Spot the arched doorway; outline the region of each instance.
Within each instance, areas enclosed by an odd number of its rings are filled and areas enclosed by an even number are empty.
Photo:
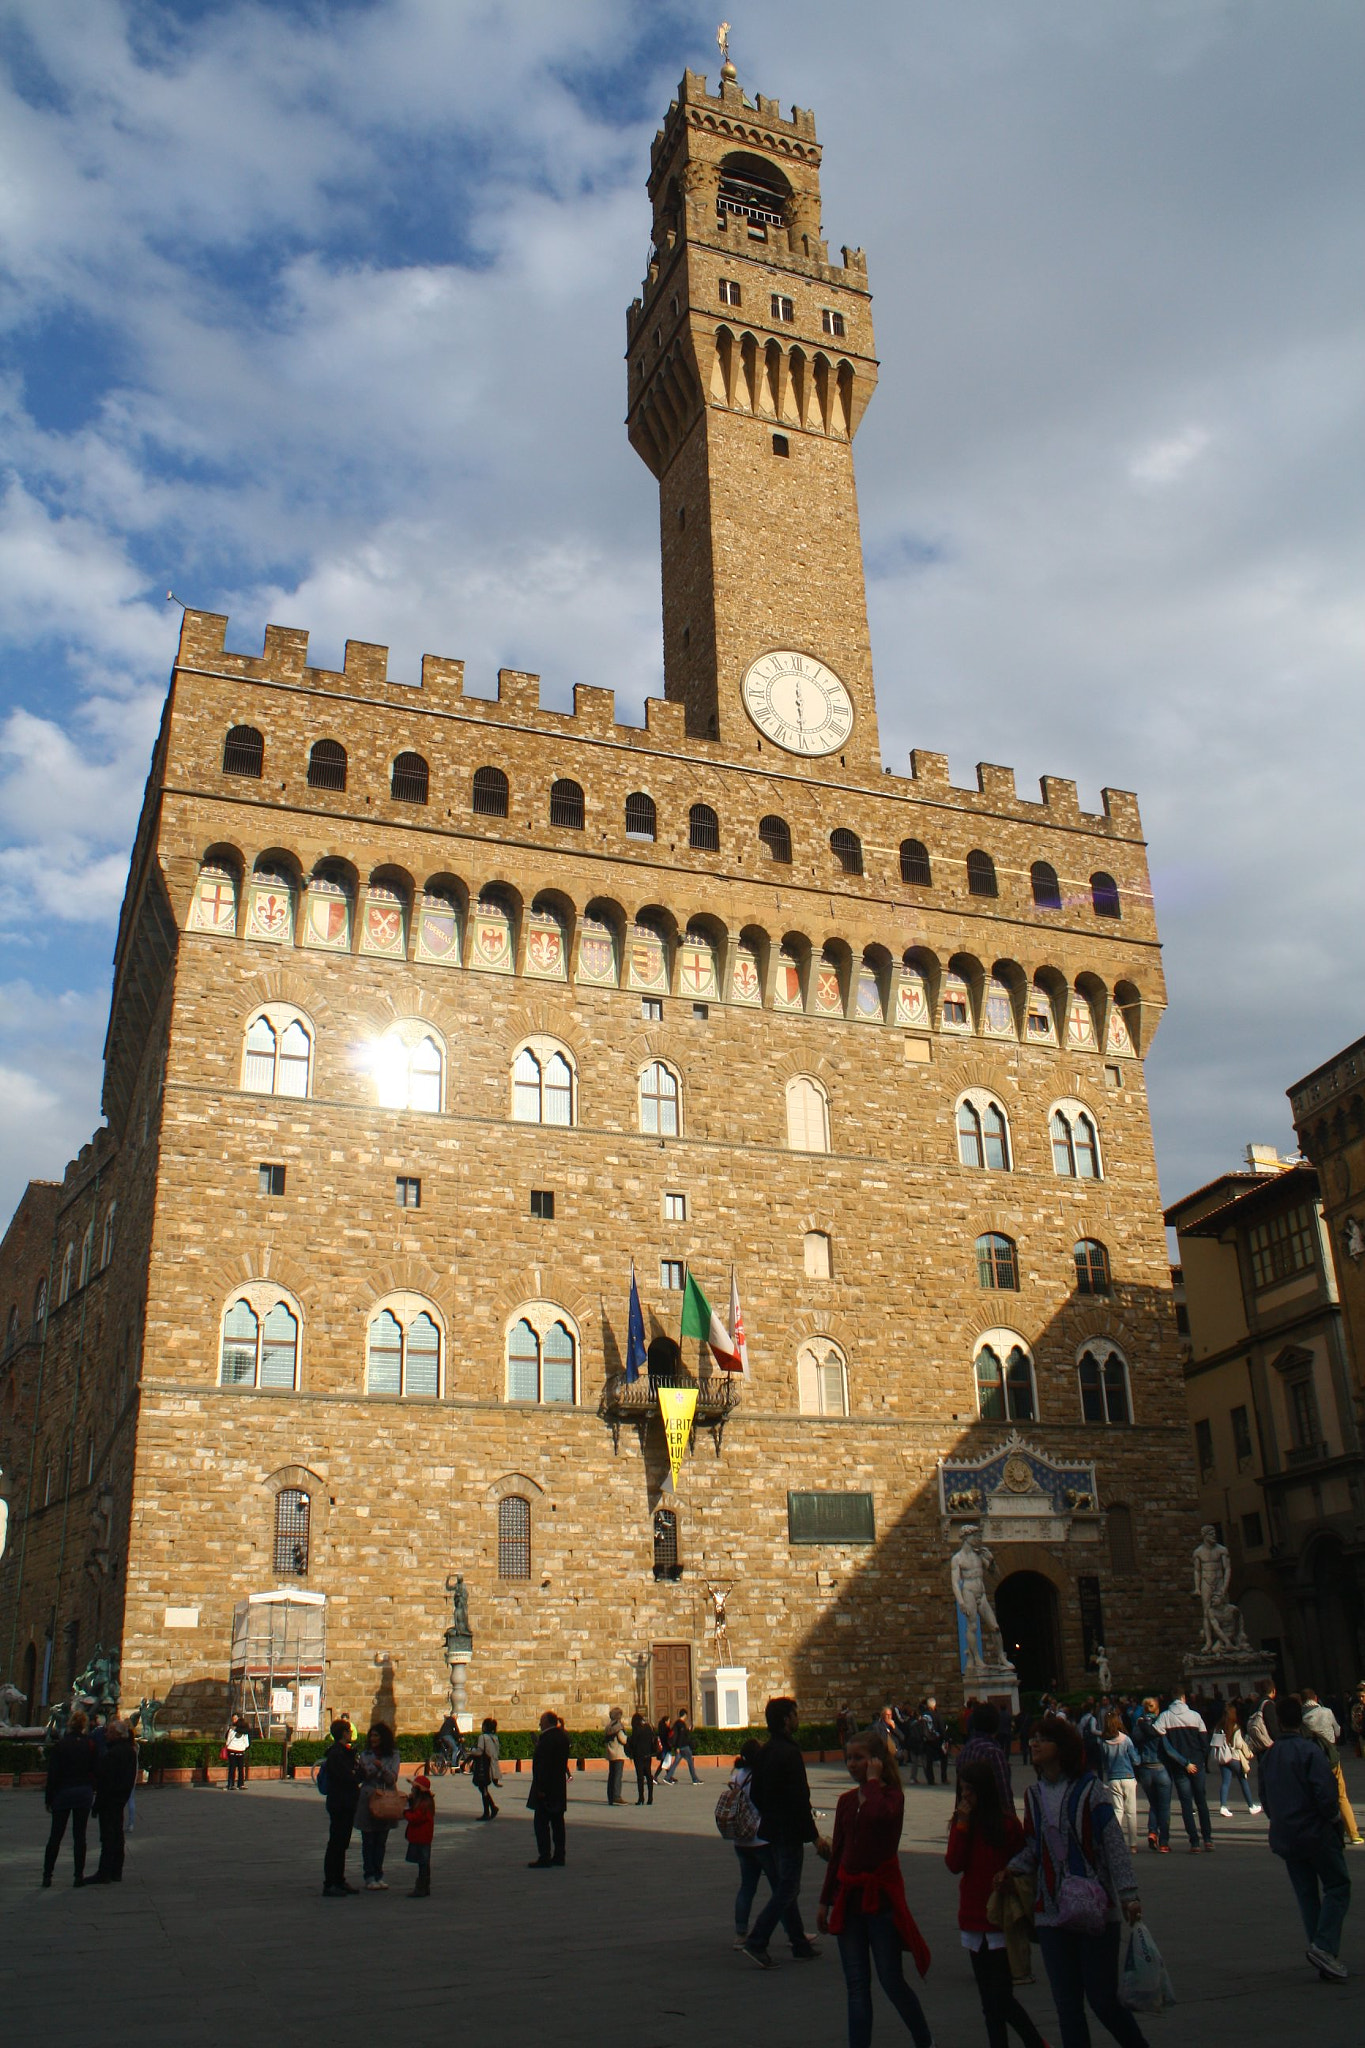
[[[1007,1655],[1016,1668],[1020,1687],[1023,1691],[1053,1691],[1064,1682],[1057,1591],[1051,1580],[1039,1572],[1022,1570],[1001,1580],[993,1600]]]

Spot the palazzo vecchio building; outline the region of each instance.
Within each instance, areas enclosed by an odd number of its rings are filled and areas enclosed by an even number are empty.
[[[666,687],[640,727],[618,723],[610,691],[579,686],[571,714],[542,710],[538,677],[502,670],[496,699],[466,696],[455,658],[391,679],[384,647],[350,642],[340,673],[309,666],[306,631],[270,626],[258,657],[226,653],[224,617],[187,611],[152,762],[118,931],[100,1130],[59,1182],[32,1181],[0,1252],[0,1452],[11,1511],[0,1577],[0,1661],[38,1716],[101,1644],[121,1652],[123,1696],[166,1699],[160,1725],[212,1727],[228,1701],[235,1611],[307,1592],[322,1715],[382,1698],[407,1729],[432,1727],[447,1699],[448,1580],[463,1575],[473,1639],[468,1705],[524,1727],[547,1705],[582,1723],[618,1702],[727,1714],[702,1679],[718,1663],[743,1674],[729,1719],[789,1690],[811,1717],[924,1689],[961,1699],[961,1655],[947,1563],[962,1524],[983,1521],[1022,1686],[1083,1686],[1101,1640],[1121,1687],[1172,1679],[1198,1620],[1188,1581],[1198,1522],[1143,1069],[1165,996],[1137,801],[1113,788],[1093,815],[1059,777],[1028,798],[1000,765],[957,787],[938,753],[886,770],[879,746],[852,449],[878,379],[865,255],[825,245],[814,117],[746,94],[728,65],[717,93],[688,72],[651,150],[649,273],[627,316],[628,435],[659,484]],[[678,1322],[686,1267],[724,1315],[736,1275],[751,1370],[723,1378]],[[656,1386],[697,1382],[697,1429],[672,1493]],[[624,1380],[631,1261],[644,1307],[649,1372]],[[274,1658],[277,1719],[292,1707],[287,1656]],[[728,1591],[728,1643],[714,1641],[712,1589]]]

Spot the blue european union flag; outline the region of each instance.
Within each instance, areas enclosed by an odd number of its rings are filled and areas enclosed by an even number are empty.
[[[634,1268],[632,1264],[630,1286],[625,1376],[626,1384],[635,1382],[646,1365],[647,1357],[643,1317]]]

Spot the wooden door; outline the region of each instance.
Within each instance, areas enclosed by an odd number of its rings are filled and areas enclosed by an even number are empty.
[[[652,1717],[656,1721],[666,1712],[672,1719],[682,1707],[692,1716],[692,1667],[691,1646],[685,1643],[669,1642],[652,1644],[651,1673]]]

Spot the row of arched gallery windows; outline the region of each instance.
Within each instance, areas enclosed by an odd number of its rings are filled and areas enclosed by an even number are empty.
[[[1020,1287],[1020,1265],[1017,1244],[1007,1234],[992,1232],[979,1236],[974,1245],[979,1284],[983,1289],[993,1291],[1018,1291]],[[1085,1295],[1109,1295],[1113,1289],[1108,1248],[1099,1240],[1087,1238],[1075,1242],[1072,1255],[1077,1293]]]
[[[390,796],[394,801],[423,806],[430,800],[430,768],[425,756],[407,750],[395,756],[390,769]],[[259,729],[244,725],[231,728],[224,742],[223,773],[260,779],[264,771],[264,739]],[[486,765],[473,771],[469,805],[474,816],[507,819],[511,802],[509,778],[498,766]],[[314,789],[345,792],[349,761],[343,744],[327,739],[314,742],[309,755],[307,782]],[[587,823],[584,787],[571,778],[557,778],[548,790],[547,820],[553,828],[583,831]],[[1068,901],[1054,866],[1041,860],[1029,870],[1034,907],[1051,910],[1075,907],[1083,899],[1078,885],[1068,885]],[[656,802],[647,792],[634,791],[624,799],[623,828],[626,839],[647,844],[657,840],[659,826]],[[720,820],[713,806],[697,801],[688,810],[687,843],[694,851],[721,851]],[[933,862],[924,842],[908,838],[899,845],[900,879],[909,886],[933,887]],[[857,832],[841,826],[829,833],[829,850],[839,871],[851,876],[864,875],[864,846]],[[968,894],[991,899],[1000,895],[996,864],[988,851],[973,848],[965,859]],[[786,819],[770,813],[759,821],[758,839],[772,861],[785,866],[793,861],[791,828]],[[1084,888],[1096,916],[1121,917],[1121,895],[1113,875],[1096,871]]]
[[[57,1279],[57,1306],[62,1306],[97,1273],[103,1271],[111,1262],[115,1244],[117,1200],[110,1200],[103,1213],[103,1220],[98,1229],[98,1263],[96,1259],[97,1219],[91,1216],[81,1239],[69,1239],[63,1251]],[[33,1307],[33,1326],[40,1326],[48,1311],[49,1293],[47,1276],[43,1276],[36,1288]],[[6,1335],[7,1347],[18,1340],[20,1325],[19,1307],[15,1304],[11,1307]]]
[[[299,1385],[301,1317],[298,1303],[256,1282],[229,1301],[222,1320],[220,1385],[242,1389],[293,1390]],[[365,1391],[368,1395],[413,1399],[440,1399],[444,1393],[444,1328],[434,1305],[412,1295],[392,1298],[371,1312],[366,1335]],[[505,1339],[504,1398],[511,1403],[570,1406],[580,1402],[580,1341],[574,1320],[551,1303],[527,1304],[509,1323]],[[991,1330],[978,1339],[972,1358],[977,1413],[984,1422],[1040,1420],[1033,1353],[1023,1338],[1011,1330]],[[1077,1390],[1082,1421],[1110,1425],[1130,1423],[1132,1412],[1127,1362],[1119,1346],[1107,1339],[1087,1339],[1076,1358]],[[824,1337],[799,1345],[796,1362],[798,1408],[802,1414],[838,1417],[851,1413],[848,1358],[839,1343]]]
[[[769,1009],[778,1012],[1131,1057],[1142,997],[1129,983],[1110,991],[1096,976],[1082,975],[1074,986],[1059,970],[1041,967],[1030,978],[1018,962],[985,963],[963,953],[944,962],[924,947],[911,947],[897,960],[888,947],[869,943],[860,954],[835,937],[818,944],[796,931],[777,939],[755,926],[730,934],[708,917],[694,916],[683,927],[662,906],[646,906],[629,918],[620,905],[595,898],[580,912],[556,892],[539,892],[526,910],[515,890],[488,881],[472,897],[458,877],[438,874],[419,889],[405,870],[380,865],[364,881],[348,863],[328,856],[302,877],[293,856],[279,849],[262,853],[246,876],[235,848],[211,848],[202,862],[188,919],[191,930],[273,944],[478,972],[517,974],[533,980],[633,991],[650,1000],[664,997]]]
[[[445,1104],[446,1053],[432,1027],[417,1019],[394,1025],[365,1055],[379,1106],[440,1114]],[[248,1092],[303,1097],[313,1094],[313,1034],[307,1020],[284,1005],[268,1005],[248,1023],[243,1050],[242,1087]],[[514,1121],[572,1128],[580,1121],[576,1064],[568,1048],[550,1039],[535,1039],[520,1047],[511,1068],[511,1114]],[[965,1165],[1003,1171],[1014,1170],[1008,1116],[996,1099],[971,1090],[958,1102],[957,1119],[959,1159]],[[1052,1108],[1049,1121],[1054,1172],[1070,1178],[1102,1178],[1096,1122],[1082,1104],[1066,1101]],[[683,1084],[679,1070],[663,1059],[647,1061],[637,1072],[637,1128],[647,1135],[683,1135]],[[832,1149],[828,1092],[817,1078],[798,1074],[784,1085],[787,1149],[821,1154]]]

